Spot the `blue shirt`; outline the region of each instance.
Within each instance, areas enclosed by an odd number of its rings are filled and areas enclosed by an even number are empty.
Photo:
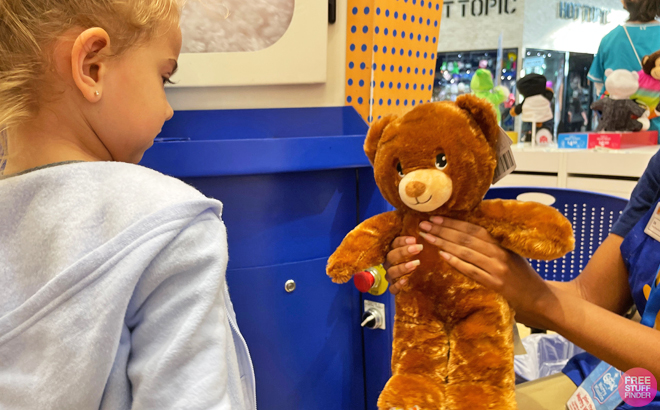
[[[625,238],[635,225],[660,198],[660,151],[651,158],[647,167],[632,193],[628,204],[617,221],[613,226],[611,232]]]
[[[605,71],[608,69],[624,69],[636,72],[642,70],[640,63],[644,56],[649,55],[656,51],[660,50],[660,23],[656,21],[650,23],[640,24],[635,24],[627,23],[625,25],[639,57],[638,59],[628,38],[623,26],[618,26],[609,33],[602,39],[588,74],[588,78],[594,82],[604,83],[606,79]]]
[[[644,173],[633,191],[630,201],[613,227],[611,232],[625,238],[624,242],[621,247],[622,256],[628,270],[630,286],[633,298],[639,312],[643,314],[646,303],[642,290],[644,284],[653,282],[660,259],[660,243],[649,237],[643,233],[643,228],[646,224],[655,205],[660,199],[660,151],[652,157]],[[573,357],[562,371],[578,386],[586,377],[601,361],[587,352]],[[660,408],[660,392],[653,401],[645,408]],[[617,408],[622,410],[633,409],[630,405],[624,403]]]

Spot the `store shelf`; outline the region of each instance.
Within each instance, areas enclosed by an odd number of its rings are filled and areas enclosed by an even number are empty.
[[[658,150],[658,146],[652,146],[648,147],[644,147],[621,150],[595,151],[595,150],[571,151],[566,153],[567,157],[567,172],[570,174],[590,174],[614,176],[634,177],[639,178],[643,173],[650,159]]]
[[[498,187],[513,186],[525,186],[548,187],[558,187],[558,176],[534,175],[518,174],[514,173],[509,175],[493,185]]]
[[[560,149],[555,146],[547,147],[532,147],[528,144],[523,145],[515,144],[512,148],[517,166],[516,171],[499,182],[495,186],[523,186],[562,187],[580,189],[609,194],[628,198],[645,169],[652,156],[656,154],[660,146],[652,146],[618,150],[582,150]]]

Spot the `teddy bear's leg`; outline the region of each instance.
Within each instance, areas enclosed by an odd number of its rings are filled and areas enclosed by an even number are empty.
[[[509,410],[517,408],[515,397],[515,377],[513,365],[513,314],[506,301],[498,297],[492,299],[488,306],[476,311],[455,325],[450,334],[450,344],[447,393],[447,408],[454,410],[505,409]]]
[[[394,325],[394,337],[392,363],[392,378],[388,381],[381,394],[378,401],[378,407],[382,410],[400,409],[407,410],[415,409],[422,410],[444,410],[445,393],[444,393],[447,369],[448,340],[444,325],[439,322],[417,324],[397,312]]]

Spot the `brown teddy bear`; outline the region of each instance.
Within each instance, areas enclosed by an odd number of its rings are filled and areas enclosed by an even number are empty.
[[[367,135],[364,149],[374,168],[375,178],[383,197],[397,209],[375,216],[365,221],[348,234],[328,262],[327,273],[335,283],[345,283],[357,272],[383,262],[394,238],[402,235],[415,237],[420,244],[419,224],[435,215],[445,216],[483,226],[504,247],[525,257],[548,260],[560,257],[573,249],[574,240],[570,223],[555,209],[538,203],[507,200],[482,200],[491,184],[496,166],[496,147],[499,129],[494,112],[488,102],[471,95],[463,95],[454,102],[434,102],[420,105],[400,118],[389,116],[374,122]],[[417,256],[421,263],[409,277],[408,282],[396,296],[396,306],[392,362],[392,376],[379,397],[379,409],[417,409],[424,410],[447,409],[516,409],[513,362],[513,338],[514,312],[502,296],[458,272],[440,256],[438,247],[428,246]]]

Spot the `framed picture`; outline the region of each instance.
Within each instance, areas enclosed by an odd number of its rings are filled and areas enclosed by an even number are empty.
[[[192,87],[322,83],[326,81],[328,5],[325,0],[189,0],[182,13],[181,24],[183,36],[183,46],[179,61],[179,70],[172,79],[177,83],[171,87]]]

